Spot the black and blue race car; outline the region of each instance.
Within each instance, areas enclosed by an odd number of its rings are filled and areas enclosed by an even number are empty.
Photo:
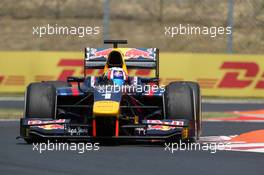
[[[83,77],[68,77],[67,81],[55,81],[37,82],[29,84],[26,90],[25,97],[25,105],[24,116],[20,122],[20,135],[26,142],[30,143],[44,139],[51,139],[73,141],[101,141],[109,140],[116,141],[174,141],[179,139],[196,141],[201,133],[201,97],[199,85],[195,82],[184,81],[172,82],[166,86],[159,84],[159,50],[156,48],[118,48],[118,44],[126,44],[126,40],[106,40],[104,44],[113,44],[114,48],[85,48],[84,69],[103,69],[103,74],[99,76],[87,76],[85,72]],[[129,69],[151,69],[156,71],[154,77],[145,77],[129,76]],[[116,74],[122,75],[123,84],[116,84],[111,77]],[[122,70],[124,75],[117,72],[109,73],[113,68]]]

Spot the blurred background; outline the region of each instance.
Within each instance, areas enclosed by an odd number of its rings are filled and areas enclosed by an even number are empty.
[[[160,49],[160,84],[167,84],[173,81],[195,81],[200,84],[203,97],[203,104],[204,118],[214,117],[218,114],[207,114],[206,111],[233,110],[263,108],[264,70],[264,0],[0,0],[0,118],[20,118],[23,112],[24,100],[24,93],[29,83],[34,82],[56,80],[64,80],[69,76],[83,76],[83,51],[85,47],[103,47],[103,39],[128,39],[128,45],[123,47],[156,47]],[[45,35],[41,37],[33,34],[33,28],[49,25],[54,26],[73,27],[100,26],[100,34],[81,37],[74,35]],[[208,35],[180,35],[169,37],[165,35],[165,27],[178,27],[178,25],[200,27],[232,27],[232,35],[223,34],[212,37]],[[151,72],[132,71],[130,76],[151,76]],[[99,71],[93,70],[86,74],[99,75]],[[230,113],[219,113],[220,117],[225,116],[230,118]],[[248,106],[242,105],[241,100],[252,103]],[[240,102],[230,105],[230,101],[236,100]]]
[[[123,47],[156,47],[160,49],[160,66],[161,82],[166,84],[172,81],[196,81],[201,85],[203,96],[226,97],[264,97],[264,61],[263,57],[264,51],[264,0],[96,0],[92,1],[84,0],[0,0],[0,95],[19,93],[23,94],[27,85],[34,81],[65,80],[67,76],[82,76],[83,70],[83,48],[88,47],[103,47],[103,39],[128,39],[128,45]],[[75,35],[45,35],[41,37],[33,34],[33,28],[47,25],[69,27],[96,26],[100,27],[100,33],[96,35],[85,35],[85,37],[79,37]],[[232,35],[223,34],[212,37],[208,35],[177,35],[170,37],[165,35],[165,27],[178,27],[178,25],[200,27],[231,27]],[[142,72],[134,72],[130,75],[143,76]],[[97,71],[93,71],[87,74],[99,75]],[[151,72],[144,72],[144,75],[149,76]]]
[[[163,51],[197,53],[228,53],[251,54],[259,54],[264,53],[264,0],[99,0],[93,1],[79,0],[0,0],[0,33],[1,39],[0,46],[0,50],[45,50],[68,51],[77,51],[81,50],[86,46],[92,46],[97,47],[102,46],[102,42],[104,38],[117,39],[127,39],[130,47],[142,46],[145,47],[158,47]],[[102,35],[90,36],[82,38],[74,36],[45,36],[40,39],[36,36],[32,35],[32,27],[35,26],[47,25],[48,24],[56,24],[64,26],[85,26],[93,24],[102,27]],[[173,38],[165,37],[164,32],[164,26],[175,26],[180,24],[185,25],[189,24],[195,26],[232,26],[233,35],[220,35],[214,38],[202,35],[183,35]]]

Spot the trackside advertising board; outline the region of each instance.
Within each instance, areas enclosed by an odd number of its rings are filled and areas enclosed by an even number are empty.
[[[160,72],[161,84],[167,84],[172,81],[196,81],[201,85],[203,96],[248,97],[264,97],[264,55],[238,55],[204,54],[192,54],[170,53],[160,53]],[[0,52],[0,93],[24,92],[25,88],[30,82],[34,82],[52,80],[64,80],[69,76],[81,76],[83,73],[83,60],[84,54],[80,52]],[[153,72],[149,70],[130,70],[130,76],[153,76]],[[88,70],[86,75],[102,75],[102,70]]]

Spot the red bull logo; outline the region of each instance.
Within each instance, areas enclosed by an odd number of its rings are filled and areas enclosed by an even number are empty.
[[[66,120],[64,119],[60,119],[56,120],[45,121],[37,120],[30,120],[28,121],[28,125],[37,125],[44,124],[59,123],[65,123]]]
[[[141,57],[150,59],[154,59],[153,52],[150,50],[149,49],[145,51],[146,50],[141,49],[143,50],[139,49],[129,49],[129,50],[125,52],[125,57],[133,59],[133,58],[137,58]]]
[[[155,124],[164,125],[179,126],[184,126],[184,122],[182,121],[168,121],[154,120],[147,120],[146,122],[149,124]]]
[[[47,130],[61,129],[64,129],[64,126],[59,124],[50,124],[46,125],[36,126],[39,128]]]
[[[158,125],[150,125],[148,128],[148,130],[155,130],[168,131],[176,128],[174,126],[170,126]]]
[[[96,58],[105,57],[105,59],[112,50],[110,47],[110,49],[106,49],[98,50],[94,48],[91,48],[91,51],[89,56],[91,59]]]

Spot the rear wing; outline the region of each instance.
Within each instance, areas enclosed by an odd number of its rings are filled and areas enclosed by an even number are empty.
[[[158,48],[118,48],[123,54],[125,63],[128,69],[151,69],[155,70],[156,79],[157,78],[159,78],[159,52]],[[107,61],[107,57],[109,53],[114,49],[112,48],[85,48],[85,53],[84,68],[87,69],[103,69]]]

